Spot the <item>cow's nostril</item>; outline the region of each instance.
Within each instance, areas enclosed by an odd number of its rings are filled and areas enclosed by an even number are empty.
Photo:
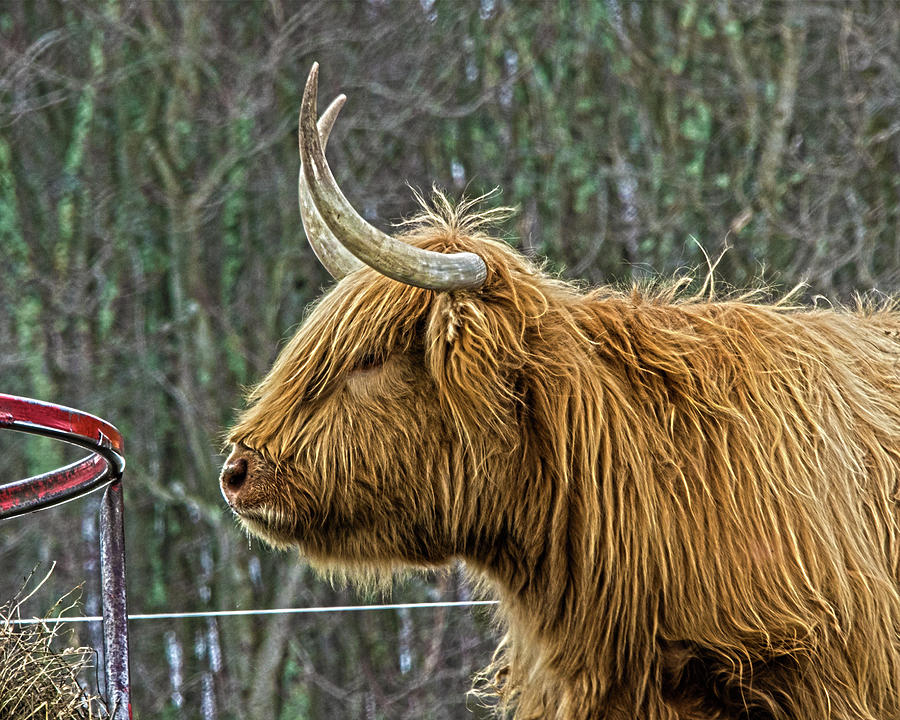
[[[238,458],[224,466],[222,473],[221,482],[223,492],[226,498],[230,503],[233,502],[246,480],[248,471],[248,464],[246,458]]]
[[[232,487],[236,489],[240,487],[245,481],[248,467],[246,459],[240,457],[226,469],[226,482]]]

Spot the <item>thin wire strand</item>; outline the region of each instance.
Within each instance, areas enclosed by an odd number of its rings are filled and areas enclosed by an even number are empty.
[[[498,601],[492,600],[474,601],[455,601],[339,606],[334,606],[237,610],[228,610],[197,612],[181,612],[138,614],[130,614],[127,619],[136,621],[151,620],[211,617],[223,617],[283,614],[309,614],[339,612],[436,608],[448,608],[496,605]],[[69,617],[61,616],[53,618],[34,618],[10,619],[9,624],[26,625],[45,623],[82,623],[103,621],[101,616],[75,616]]]

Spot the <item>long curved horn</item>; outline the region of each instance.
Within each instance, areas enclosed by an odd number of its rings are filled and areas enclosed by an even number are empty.
[[[300,212],[304,228],[311,247],[321,263],[334,279],[339,280],[346,275],[362,267],[363,263],[345,248],[329,229],[321,217],[313,202],[301,163],[298,179],[298,196]],[[339,112],[346,100],[346,96],[340,94],[324,112],[317,125],[320,142],[324,150],[329,136]]]
[[[480,287],[486,278],[486,265],[478,255],[466,252],[445,254],[417,248],[387,235],[369,224],[357,214],[340,190],[326,161],[315,122],[318,64],[314,63],[306,84],[300,114],[300,149],[303,169],[314,204],[324,222],[345,248],[366,264],[383,274],[404,283],[428,289],[441,290]]]

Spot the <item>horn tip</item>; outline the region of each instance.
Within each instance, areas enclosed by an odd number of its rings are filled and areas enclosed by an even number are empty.
[[[306,84],[306,90],[309,91],[315,92],[317,85],[317,81],[319,66],[318,62],[314,62],[309,72]]]

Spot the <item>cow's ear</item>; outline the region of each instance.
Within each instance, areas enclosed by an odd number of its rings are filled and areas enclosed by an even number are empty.
[[[505,312],[501,303],[488,302],[481,295],[465,293],[442,293],[436,297],[425,333],[425,355],[428,368],[437,385],[441,402],[450,409],[456,421],[468,427],[478,425],[487,430],[508,429],[508,412],[515,403],[516,371],[520,369],[525,353],[522,328],[513,324],[514,313]]]

